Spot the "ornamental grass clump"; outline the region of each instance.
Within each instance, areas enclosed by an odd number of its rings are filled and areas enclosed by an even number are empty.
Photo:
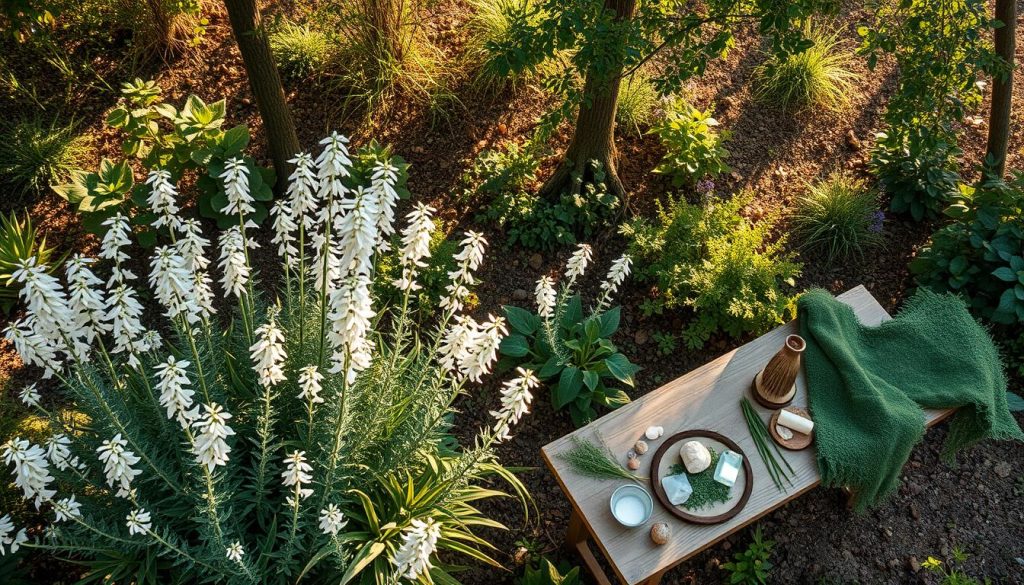
[[[252,207],[247,164],[230,160],[222,173],[227,213],[239,219],[215,239],[204,237],[196,221],[171,215],[165,196],[152,197],[155,218],[168,242],[154,249],[149,275],[135,275],[126,264],[132,233],[128,218],[114,214],[101,245],[102,265],[80,256],[68,262],[64,284],[33,258],[16,271],[28,313],[5,330],[24,360],[59,381],[67,400],[82,414],[70,420],[44,408],[33,389],[22,396],[48,420],[53,435],[43,445],[13,436],[0,449],[23,497],[52,519],[44,534],[31,534],[8,515],[0,517],[0,545],[5,553],[29,546],[73,558],[87,567],[86,579],[141,583],[451,582],[452,563],[468,559],[496,565],[487,542],[472,532],[477,527],[502,528],[474,507],[477,500],[504,495],[484,478],[503,479],[523,502],[528,497],[521,483],[496,461],[491,446],[505,439],[529,407],[537,378],[524,369],[504,384],[491,428],[481,429],[467,447],[458,446],[449,433],[455,398],[490,372],[505,331],[504,318],[492,317],[482,323],[460,313],[483,259],[486,242],[480,234],[466,233],[436,323],[420,329],[409,316],[435,210],[417,204],[399,240],[401,302],[394,306],[375,306],[372,279],[376,258],[393,240],[396,202],[405,192],[406,164],[376,146],[350,152],[345,137],[334,134],[324,140],[320,156],[296,155],[287,196],[275,206],[273,243],[282,259],[282,281],[273,297],[257,282],[251,256],[258,243],[246,215]],[[157,333],[140,303],[143,277],[167,320]],[[170,193],[157,176],[150,188]]]

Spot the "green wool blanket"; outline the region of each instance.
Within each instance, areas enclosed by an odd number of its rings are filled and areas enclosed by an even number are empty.
[[[876,327],[861,324],[850,307],[822,289],[807,291],[798,301],[799,328],[807,343],[804,361],[812,416],[814,420],[818,463],[823,485],[852,488],[856,494],[856,509],[861,512],[897,489],[901,471],[915,444],[922,439],[925,429],[924,408],[959,408],[951,421],[943,455],[950,459],[956,450],[986,438],[1024,440],[1024,435],[1009,411],[1006,399],[1006,381],[998,351],[986,330],[975,321],[959,298],[921,290],[908,301],[896,317]]]

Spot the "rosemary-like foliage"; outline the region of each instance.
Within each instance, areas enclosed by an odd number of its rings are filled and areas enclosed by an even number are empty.
[[[570,465],[574,471],[588,477],[599,479],[624,479],[639,481],[639,477],[625,469],[617,463],[608,451],[578,436],[572,437],[573,447],[559,456]]]

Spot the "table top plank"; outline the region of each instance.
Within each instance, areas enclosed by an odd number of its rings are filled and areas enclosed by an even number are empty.
[[[753,378],[783,344],[786,336],[797,331],[796,322],[790,322],[676,379],[582,428],[543,447],[542,456],[621,580],[632,585],[677,564],[819,484],[820,480],[813,447],[797,452],[783,451],[795,472],[792,486],[785,494],[776,489],[749,433],[739,405],[740,396],[747,395]],[[663,440],[682,430],[701,429],[716,431],[736,441],[751,462],[754,484],[750,500],[739,514],[725,523],[703,526],[686,523],[671,515],[656,502],[651,520],[642,527],[631,529],[620,526],[610,514],[609,496],[623,481],[589,479],[576,474],[558,455],[572,446],[571,437],[576,436],[607,446],[624,465],[627,452],[649,425],[662,425],[666,431],[662,438],[651,442],[651,451],[640,459],[639,476],[648,477],[653,452]],[[838,298],[852,307],[863,324],[876,325],[891,318],[862,285],[841,294]],[[662,546],[652,545],[648,533],[650,526],[657,522],[667,522],[674,533],[669,543]],[[798,389],[793,405],[804,406],[808,400],[802,371],[797,382]],[[949,412],[931,411],[926,416],[931,425]],[[771,412],[750,400],[766,422]]]

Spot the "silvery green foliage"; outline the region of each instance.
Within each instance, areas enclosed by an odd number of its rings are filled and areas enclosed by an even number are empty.
[[[435,321],[421,330],[409,316],[418,271],[429,249],[421,244],[435,228],[430,207],[416,206],[402,232],[402,303],[393,307],[375,305],[371,279],[378,256],[392,238],[397,200],[406,196],[407,165],[375,144],[351,153],[343,136],[325,138],[321,156],[299,155],[288,199],[276,208],[274,235],[282,279],[275,295],[264,293],[251,262],[258,239],[245,215],[252,202],[243,165],[227,165],[221,178],[229,198],[223,213],[236,213],[239,221],[215,237],[203,238],[196,221],[176,217],[175,189],[160,173],[152,184],[158,221],[171,228],[171,242],[154,250],[148,281],[160,311],[142,311],[140,280],[128,269],[131,232],[127,217],[113,216],[101,248],[102,266],[76,256],[68,270],[69,288],[31,259],[17,271],[29,315],[5,331],[27,363],[58,379],[65,398],[82,417],[50,412],[34,386],[20,395],[50,421],[53,438],[40,446],[20,436],[9,439],[0,451],[24,496],[53,519],[45,535],[27,535],[8,514],[0,517],[0,546],[4,553],[31,546],[84,561],[93,580],[146,583],[344,583],[451,582],[447,569],[468,559],[497,565],[488,555],[489,544],[472,532],[477,527],[502,527],[473,508],[475,501],[502,494],[480,485],[487,476],[503,478],[523,502],[528,497],[518,480],[495,461],[491,445],[506,438],[529,407],[537,380],[527,369],[505,382],[489,428],[479,430],[471,445],[458,446],[449,433],[453,400],[491,371],[505,328],[504,318],[492,317],[481,323],[459,312],[484,256],[486,241],[479,233],[467,232],[444,306]],[[217,275],[212,275],[211,241],[219,243]]]

